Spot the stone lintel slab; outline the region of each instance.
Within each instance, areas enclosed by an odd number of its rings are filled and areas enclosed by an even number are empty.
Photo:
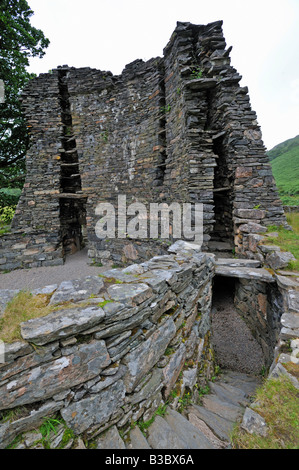
[[[215,264],[216,262],[216,266],[220,266],[235,267],[240,267],[257,268],[261,266],[261,262],[258,260],[245,259],[225,258],[217,258]]]
[[[236,267],[227,266],[216,266],[215,270],[215,274],[227,277],[234,277],[242,279],[249,279],[264,282],[271,282],[269,283],[275,282],[275,279],[270,272],[265,269],[261,268]]]

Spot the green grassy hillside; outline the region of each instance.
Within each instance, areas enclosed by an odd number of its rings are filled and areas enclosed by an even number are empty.
[[[268,154],[271,160],[273,174],[282,200],[285,205],[299,205],[299,135],[293,139],[290,139],[273,148]]]
[[[299,135],[295,137],[287,140],[279,144],[274,147],[269,151],[267,153],[271,161],[285,153],[291,150],[296,148],[299,149]]]

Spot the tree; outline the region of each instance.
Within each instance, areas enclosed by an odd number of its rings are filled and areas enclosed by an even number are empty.
[[[29,140],[26,124],[21,108],[20,97],[21,92],[25,85],[34,76],[25,69],[29,64],[29,58],[37,56],[41,58],[49,44],[49,40],[44,36],[43,32],[30,24],[30,19],[33,13],[26,0],[0,0],[1,7],[0,16],[0,78],[4,81],[5,93],[5,101],[0,106],[0,187],[21,187],[24,179],[25,171],[25,157],[28,146]]]

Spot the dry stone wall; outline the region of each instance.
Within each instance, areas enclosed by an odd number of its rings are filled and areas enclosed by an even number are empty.
[[[89,440],[114,423],[121,429],[141,419],[148,420],[159,406],[172,396],[174,406],[187,390],[192,394],[196,384],[213,373],[213,358],[209,346],[209,313],[211,302],[211,288],[214,269],[214,257],[191,250],[181,250],[166,256],[155,257],[145,263],[132,265],[122,269],[112,269],[98,276],[79,281],[65,282],[58,286],[49,286],[45,289],[34,291],[35,296],[44,291],[51,294],[51,304],[59,307],[45,317],[33,319],[21,324],[22,341],[5,345],[5,362],[0,367],[0,400],[1,406],[0,447],[5,448],[19,434],[38,427],[45,418],[59,412],[69,428],[77,435],[84,434]],[[67,309],[65,302],[72,303]]]
[[[94,212],[98,202],[112,203],[117,213],[118,197],[125,195],[127,206],[132,203],[185,203],[203,203],[204,250],[213,250],[213,241],[217,246],[223,242],[243,256],[248,250],[247,233],[252,233],[252,223],[263,226],[285,224],[285,218],[263,143],[255,112],[251,108],[247,88],[240,86],[241,77],[230,63],[230,49],[226,45],[222,30],[222,21],[206,25],[194,25],[190,23],[179,23],[160,57],[145,62],[137,60],[126,66],[122,74],[115,77],[109,72],[86,68],[60,67],[31,81],[23,94],[23,105],[31,136],[31,144],[27,157],[27,178],[12,226],[12,233],[3,237],[3,246],[0,252],[0,269],[9,269],[62,263],[66,255],[87,244],[91,261],[122,263],[147,260],[153,254],[166,254],[168,240],[140,239],[128,238],[125,228],[121,238],[100,239],[96,236],[95,227],[100,217]]]

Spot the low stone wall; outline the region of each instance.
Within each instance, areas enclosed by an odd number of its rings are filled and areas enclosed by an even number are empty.
[[[283,206],[284,210],[286,213],[293,212],[299,212],[299,207],[298,205],[296,206]]]
[[[138,263],[144,262],[154,256],[164,255],[168,253],[168,249],[171,244],[170,240],[158,240],[156,241],[149,239],[145,242],[144,240],[123,239],[103,240],[96,239],[96,235],[90,238],[88,246],[88,256],[91,264],[96,263],[109,264],[115,264],[119,266],[125,266],[133,262]]]
[[[269,368],[269,377],[282,374],[287,375],[298,389],[299,347],[299,272],[283,270],[294,257],[291,253],[281,252],[279,247],[260,243],[268,237],[256,234],[250,234],[256,238],[253,251],[248,253],[253,259],[216,259],[215,274],[219,276],[225,276],[231,278],[236,278],[234,304],[238,311],[249,327],[252,333],[262,347],[263,355],[266,360],[266,368]]]
[[[260,345],[262,350],[266,368],[268,369],[272,363],[274,349],[277,343],[281,326],[280,323],[280,317],[283,311],[283,302],[281,293],[278,290],[273,277],[273,283],[267,283],[244,279],[239,279],[235,285],[235,294],[234,303],[241,316],[249,327],[255,338]]]
[[[64,263],[61,243],[57,243],[57,234],[49,232],[39,231],[30,231],[29,233],[23,232],[18,232],[8,233],[0,236],[0,271],[8,271],[21,268],[30,268],[44,266],[52,266],[61,265]]]
[[[280,319],[280,329],[277,342],[274,351],[274,356],[267,379],[285,377],[292,383],[297,390],[299,390],[299,329],[299,282],[298,273],[293,273],[293,277],[289,272],[285,275],[275,273],[275,277],[283,302],[283,313]],[[241,425],[242,428],[251,434],[254,433],[263,437],[267,436],[269,429],[267,420],[267,416],[262,413],[258,412],[259,404],[256,399],[250,406],[246,408]]]
[[[187,389],[191,394],[202,377],[210,378],[213,373],[213,358],[209,345],[209,316],[211,305],[211,288],[214,271],[214,256],[194,251],[177,249],[173,254],[156,257],[146,262],[121,269],[112,269],[99,276],[95,276],[79,281],[65,282],[60,285],[33,292],[51,294],[51,305],[63,303],[60,307],[45,317],[30,320],[21,324],[22,341],[5,345],[5,362],[0,365],[0,448],[6,448],[18,434],[38,427],[45,417],[59,412],[69,428],[77,435],[84,433],[85,439],[90,440],[114,423],[122,430],[141,419],[148,420],[159,406],[171,398],[176,406]],[[65,302],[74,302],[67,308]]]

